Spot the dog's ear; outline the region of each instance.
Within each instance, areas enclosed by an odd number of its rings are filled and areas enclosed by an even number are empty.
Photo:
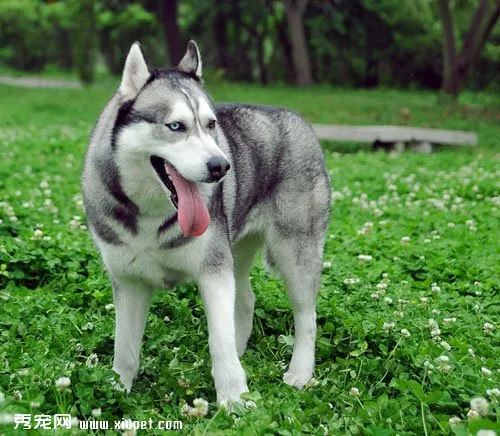
[[[202,73],[202,64],[200,52],[196,43],[191,40],[188,44],[186,53],[180,62],[177,68],[181,71],[196,76],[196,78],[201,79]]]
[[[129,100],[135,98],[150,76],[150,73],[138,42],[134,42],[131,47],[126,60],[119,89],[119,91],[124,100]]]

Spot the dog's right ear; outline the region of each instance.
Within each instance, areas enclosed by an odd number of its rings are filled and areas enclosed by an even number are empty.
[[[128,54],[123,71],[121,83],[119,88],[119,92],[125,102],[127,100],[134,99],[150,77],[150,73],[138,42],[134,42]]]

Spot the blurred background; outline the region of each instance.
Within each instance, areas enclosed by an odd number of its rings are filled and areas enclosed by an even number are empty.
[[[306,86],[313,84],[327,84],[349,88],[392,87],[406,89],[440,89],[453,99],[464,89],[475,91],[498,91],[500,87],[500,28],[497,24],[500,11],[500,0],[152,0],[134,1],[120,0],[0,0],[0,74],[9,75],[22,73],[77,76],[83,83],[91,83],[107,75],[120,75],[128,49],[134,40],[140,41],[151,66],[167,66],[176,64],[182,56],[188,39],[197,39],[202,51],[206,76],[241,82],[254,82],[264,85],[284,83]]]

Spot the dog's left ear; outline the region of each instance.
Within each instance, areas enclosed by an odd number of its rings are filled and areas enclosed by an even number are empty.
[[[180,62],[177,68],[181,71],[195,76],[199,79],[201,79],[202,73],[202,64],[200,52],[196,43],[191,40],[188,44],[186,53]]]
[[[119,91],[124,100],[134,99],[150,77],[150,73],[138,42],[134,42],[128,54],[123,71],[122,80],[119,89]]]

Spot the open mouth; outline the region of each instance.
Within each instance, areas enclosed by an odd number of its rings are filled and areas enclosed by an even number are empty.
[[[174,206],[178,209],[178,195],[169,173],[167,171],[167,164],[165,160],[158,156],[151,156],[150,159],[151,164],[158,175],[160,179],[165,186],[171,193],[170,198]]]
[[[176,168],[163,158],[154,155],[150,157],[151,164],[164,186],[166,192],[170,193],[170,198],[172,203],[178,211],[178,221],[184,236],[201,236],[207,229],[210,222],[210,218],[207,206],[200,193],[199,187],[197,183],[186,179],[178,172]]]

